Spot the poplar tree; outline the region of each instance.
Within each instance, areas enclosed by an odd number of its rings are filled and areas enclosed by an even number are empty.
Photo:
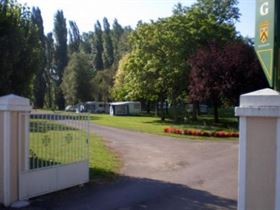
[[[33,7],[32,12],[32,20],[33,24],[37,27],[37,32],[39,37],[40,43],[40,47],[39,51],[40,57],[40,61],[38,69],[33,83],[33,87],[34,105],[37,108],[43,108],[44,104],[44,100],[46,89],[46,80],[45,69],[46,65],[45,52],[45,37],[44,33],[43,20],[42,18],[40,9],[38,7],[36,8]]]
[[[69,34],[69,50],[70,54],[74,53],[75,52],[79,52],[80,42],[81,44],[81,37],[79,29],[75,21],[69,21],[69,27],[70,25]]]
[[[54,94],[54,90],[55,86],[54,83],[55,73],[54,54],[55,51],[54,46],[54,42],[53,35],[51,32],[47,34],[46,38],[45,47],[46,65],[46,72],[45,70],[46,76],[46,97],[45,95],[46,101],[46,106],[49,108],[54,108],[54,100],[53,102]]]
[[[94,66],[95,70],[103,70],[104,68],[102,56],[103,52],[103,47],[102,34],[102,30],[101,25],[99,21],[97,21],[94,27],[94,44],[93,50],[94,58]]]
[[[120,51],[120,46],[119,48],[121,38],[124,32],[124,30],[120,24],[118,22],[116,18],[113,23],[112,30],[112,37],[113,47],[114,57],[114,61],[116,64],[120,60],[122,55]]]
[[[65,103],[65,102],[62,91],[60,85],[61,84],[64,70],[65,66],[66,67],[68,59],[67,54],[67,33],[66,20],[64,17],[63,11],[62,10],[58,10],[55,16],[54,23],[54,27],[55,47],[55,57],[54,55],[56,70],[55,68],[56,74],[56,81],[55,100],[56,104],[60,110],[64,109]]]
[[[105,17],[104,16],[103,23],[104,32],[103,35],[103,46],[104,50],[103,55],[104,68],[106,69],[111,67],[114,61],[114,57],[113,46],[111,35],[110,25],[107,18]]]

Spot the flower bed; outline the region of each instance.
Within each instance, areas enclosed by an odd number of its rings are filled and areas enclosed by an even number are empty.
[[[239,137],[239,133],[237,132],[232,132],[220,131],[216,131],[210,132],[212,131],[206,131],[195,129],[191,129],[185,130],[173,128],[165,128],[164,131],[166,133],[171,133],[183,135],[203,136],[212,137]]]

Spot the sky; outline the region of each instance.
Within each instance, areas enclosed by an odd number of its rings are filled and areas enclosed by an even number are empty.
[[[172,9],[176,3],[180,2],[185,6],[189,6],[195,2],[195,0],[18,0],[18,2],[22,4],[26,3],[29,7],[38,6],[40,9],[43,17],[45,33],[51,32],[53,28],[53,19],[54,15],[58,9],[62,9],[67,20],[72,20],[76,22],[81,32],[93,31],[94,25],[97,20],[102,21],[103,17],[107,17],[111,24],[116,17],[121,26],[125,26],[129,25],[134,28],[140,19],[144,22],[148,22],[151,20],[156,20],[161,17],[169,17],[172,13]],[[238,31],[244,36],[254,37],[255,13],[255,0],[239,0],[239,7],[241,15],[240,21],[236,25]]]

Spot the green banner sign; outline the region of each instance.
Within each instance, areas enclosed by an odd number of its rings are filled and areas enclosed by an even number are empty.
[[[278,50],[276,40],[275,40],[277,28],[276,25],[276,6],[275,0],[257,0],[256,9],[256,20],[255,43],[255,48],[257,55],[270,86],[275,88],[279,85],[278,82],[278,72],[277,66],[278,56]]]

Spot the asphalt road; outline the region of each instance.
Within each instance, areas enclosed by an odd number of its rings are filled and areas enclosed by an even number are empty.
[[[108,145],[119,153],[124,163],[120,173],[126,176],[138,178],[144,178],[166,182],[175,184],[179,184],[193,188],[206,191],[215,195],[230,199],[237,200],[237,176],[238,154],[238,142],[225,142],[198,141],[184,140],[176,138],[159,136],[129,131],[113,128],[95,125],[91,125],[91,130],[104,138]]]
[[[238,142],[221,142],[199,141],[184,140],[175,138],[151,135],[91,124],[90,131],[103,137],[107,145],[118,153],[123,163],[120,173],[119,179],[113,183],[101,184],[89,184],[82,188],[77,187],[67,190],[33,199],[30,207],[23,210],[70,210],[74,209],[105,210],[136,210],[140,209],[157,210],[166,210],[229,209],[236,209],[237,189],[237,176]]]

